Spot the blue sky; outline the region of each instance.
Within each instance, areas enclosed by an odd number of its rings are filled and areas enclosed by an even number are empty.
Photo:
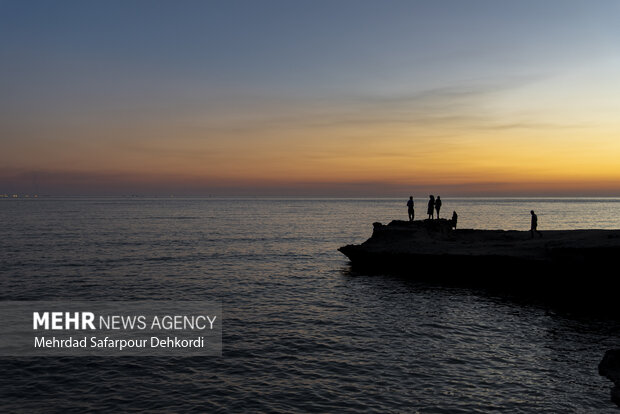
[[[7,146],[0,160],[5,166],[0,183],[10,183],[13,176],[30,171],[76,173],[88,168],[76,161],[76,168],[67,170],[73,159],[91,159],[98,153],[113,158],[116,151],[166,151],[165,139],[151,130],[176,129],[168,138],[175,148],[192,153],[197,148],[218,148],[235,138],[240,148],[275,128],[294,129],[368,123],[385,125],[384,134],[377,128],[374,137],[361,139],[381,141],[393,123],[406,122],[422,125],[442,122],[462,128],[480,124],[493,129],[512,125],[588,125],[607,122],[619,101],[605,94],[620,87],[620,1],[416,1],[0,1],[0,142]],[[131,175],[144,160],[135,157],[113,167],[114,173]],[[47,151],[50,142],[77,149],[73,157],[63,158]],[[275,151],[291,142],[290,157],[300,156],[300,137],[281,138]],[[225,151],[235,151],[229,147],[220,154],[222,164],[229,155],[232,163],[261,161],[248,157],[241,161]],[[239,129],[259,130],[254,136],[234,132]],[[312,181],[311,174],[299,172],[299,180]],[[231,172],[227,177],[239,185],[242,180]],[[105,168],[99,164],[87,172],[95,174]],[[216,177],[212,170],[192,173]],[[331,129],[332,140],[342,136]],[[561,119],[564,110],[571,122]],[[275,175],[287,173],[286,166]],[[94,142],[98,149],[87,148]]]

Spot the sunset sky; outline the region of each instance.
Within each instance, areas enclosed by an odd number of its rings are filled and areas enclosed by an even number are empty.
[[[307,1],[0,1],[0,193],[33,193],[59,195],[271,195],[394,196],[439,192],[444,196],[509,195],[620,196],[620,2],[616,0],[422,1],[311,0]]]

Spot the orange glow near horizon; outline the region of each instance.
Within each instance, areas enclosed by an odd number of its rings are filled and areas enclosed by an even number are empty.
[[[263,186],[288,187],[309,183],[330,185],[364,183],[386,183],[399,188],[434,186],[460,188],[460,192],[506,193],[512,191],[526,194],[530,188],[534,193],[591,189],[607,194],[619,190],[620,176],[620,141],[605,131],[559,128],[513,128],[489,130],[452,130],[446,127],[424,129],[416,126],[388,125],[378,124],[369,129],[352,125],[334,127],[273,129],[265,131],[251,129],[206,136],[199,130],[192,133],[166,136],[164,131],[159,131],[160,136],[142,140],[133,132],[125,144],[118,134],[113,141],[89,140],[41,143],[35,148],[27,143],[13,144],[11,159],[3,159],[4,170],[37,172],[39,181],[44,181],[46,174],[84,175],[101,176],[100,180],[113,187],[114,182],[132,181],[155,188],[157,183],[166,183],[166,192],[173,191],[174,186],[190,183],[198,190],[202,183],[206,188],[231,186],[233,194],[236,186],[256,186],[258,194]],[[381,184],[368,187],[368,192],[381,194]]]
[[[79,7],[61,4],[37,15],[28,2],[14,2],[3,15],[0,87],[0,193],[81,194],[123,194],[330,195],[388,196],[437,188],[447,195],[589,195],[620,196],[620,78],[618,2],[480,2],[460,8],[438,2],[360,2],[353,8],[346,4],[313,1],[290,4],[199,2],[183,8],[172,4],[154,8],[104,3]]]
[[[172,111],[158,116],[119,117],[117,113],[93,117],[45,118],[5,128],[5,134],[20,138],[7,141],[0,156],[0,183],[6,187],[5,192],[20,191],[19,185],[32,186],[27,191],[45,192],[46,182],[54,181],[51,192],[61,192],[80,182],[74,192],[87,191],[126,192],[174,193],[178,191],[200,195],[213,192],[262,194],[267,187],[270,194],[312,187],[311,194],[321,194],[321,186],[331,195],[350,189],[353,195],[392,195],[410,189],[439,187],[458,194],[620,194],[620,125],[610,108],[620,105],[620,98],[606,95],[598,99],[599,86],[589,93],[582,91],[581,100],[565,101],[563,81],[508,88],[480,87],[480,91],[459,88],[415,93],[405,98],[341,99],[319,108],[313,100],[284,100],[280,102],[243,102],[242,109],[202,113],[198,107],[189,112]]]

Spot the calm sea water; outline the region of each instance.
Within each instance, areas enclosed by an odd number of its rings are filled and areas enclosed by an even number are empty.
[[[462,412],[618,412],[609,399],[610,382],[597,374],[597,365],[606,349],[620,346],[620,322],[562,313],[537,305],[520,303],[479,291],[427,285],[392,276],[351,274],[346,258],[335,249],[343,244],[363,242],[372,232],[372,222],[406,218],[406,199],[350,200],[318,199],[241,199],[41,198],[0,200],[0,300],[86,299],[99,300],[161,299],[220,300],[223,306],[223,356],[195,358],[60,358],[0,359],[0,402],[3,412],[78,412],[90,409],[113,411],[146,410],[180,412]],[[459,212],[459,227],[529,229],[529,210],[537,210],[540,229],[620,228],[620,199],[444,199],[442,215]],[[417,219],[425,212],[425,200],[416,200]]]

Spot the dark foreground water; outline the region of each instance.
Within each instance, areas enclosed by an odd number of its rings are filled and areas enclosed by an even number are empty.
[[[341,245],[364,240],[371,234],[371,223],[406,217],[405,200],[113,199],[37,199],[0,200],[0,300],[86,299],[93,300],[149,299],[220,300],[223,307],[223,357],[161,358],[0,358],[0,411],[5,412],[79,412],[91,409],[107,411],[236,412],[492,412],[618,412],[609,399],[610,382],[598,376],[597,365],[606,349],[620,346],[620,323],[587,316],[574,315],[477,291],[422,284],[398,277],[351,274],[345,257],[335,250]],[[620,199],[576,200],[460,200],[444,200],[445,217],[456,209],[463,227],[529,229],[529,209],[537,210],[541,230],[564,228],[619,228]],[[416,200],[418,218],[423,214],[422,200]]]

